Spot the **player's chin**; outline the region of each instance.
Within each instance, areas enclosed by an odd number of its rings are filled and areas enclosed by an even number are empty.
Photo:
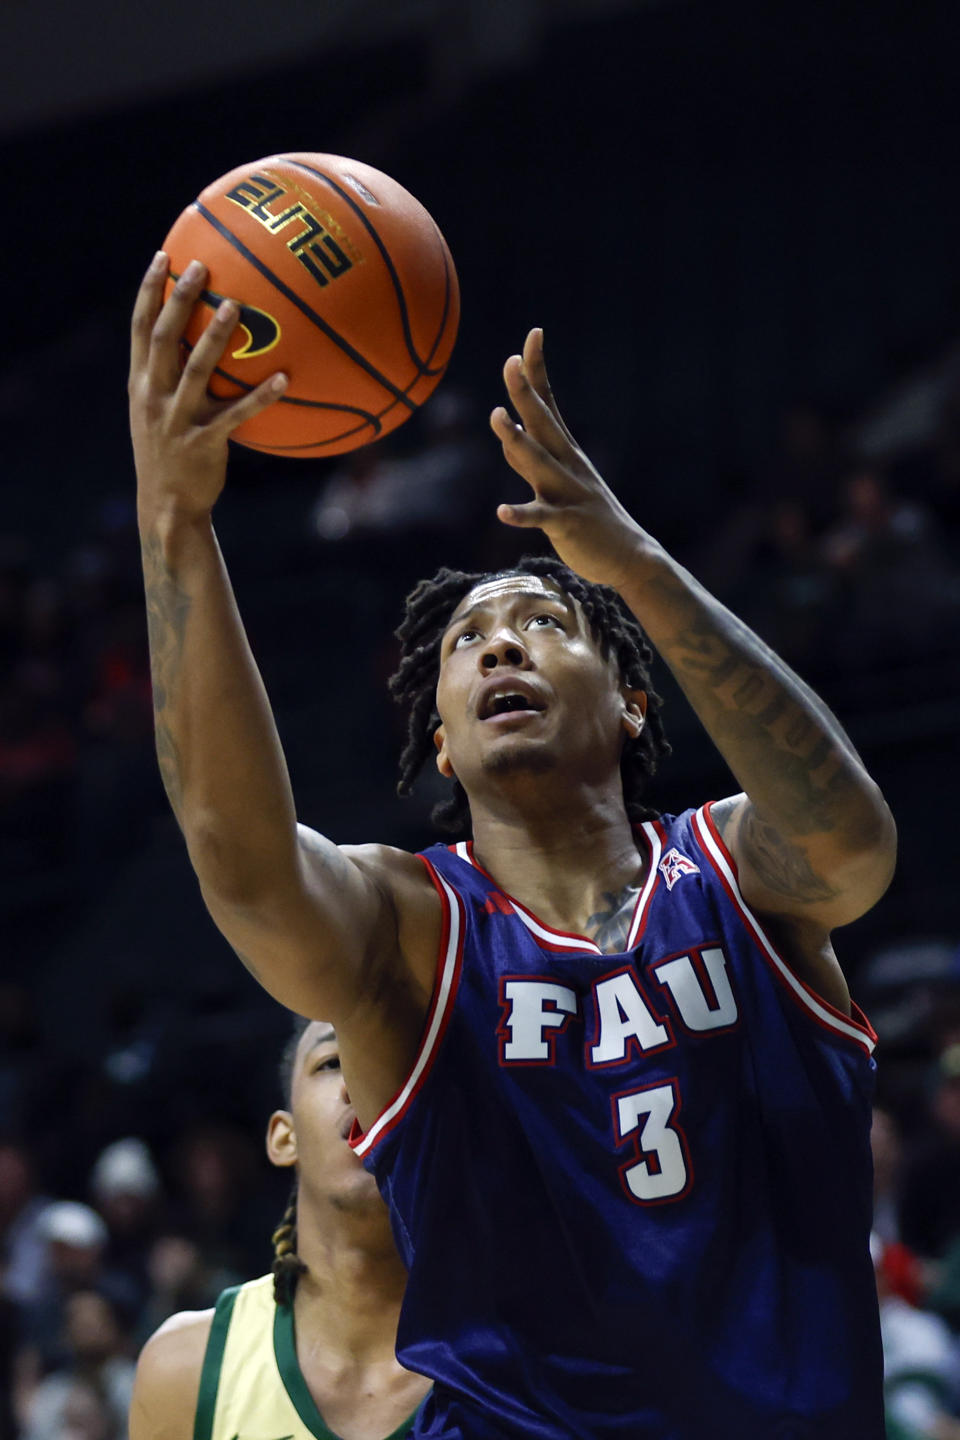
[[[547,773],[557,767],[558,758],[552,747],[546,742],[523,737],[504,737],[502,741],[486,750],[481,761],[483,771],[488,775],[537,774]]]
[[[357,1160],[357,1168],[351,1165],[334,1180],[327,1192],[335,1208],[344,1213],[361,1213],[368,1210],[379,1210],[384,1206],[374,1176],[364,1168],[361,1161]]]

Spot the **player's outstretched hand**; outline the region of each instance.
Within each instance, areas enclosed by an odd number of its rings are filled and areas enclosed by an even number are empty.
[[[501,521],[509,525],[543,529],[560,558],[585,579],[622,588],[646,547],[653,543],[639,525],[632,519],[574,440],[561,417],[550,388],[544,359],[542,330],[533,328],[527,335],[522,356],[510,356],[503,370],[508,396],[522,423],[516,424],[504,406],[492,411],[490,426],[501,442],[507,463],[530,484],[535,498],[522,505],[500,504],[497,513]]]
[[[189,317],[203,289],[207,271],[198,261],[190,262],[166,303],[162,300],[168,267],[167,255],[158,251],[141,284],[133,314],[129,384],[130,420],[141,502],[155,512],[169,510],[190,516],[208,514],[224,486],[228,451],[227,438],[233,429],[277,400],[287,384],[285,375],[275,375],[238,400],[216,401],[206,393],[210,378],[238,321],[239,307],[230,300],[222,303],[183,365],[179,346]]]

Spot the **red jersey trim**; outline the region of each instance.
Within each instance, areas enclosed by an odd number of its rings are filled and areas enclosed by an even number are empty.
[[[505,898],[516,914],[542,948],[556,952],[577,951],[601,955],[605,953],[589,938],[575,933],[558,930],[542,921],[522,903],[501,887],[476,859],[472,840],[459,842],[451,848],[458,857],[470,864],[488,879]],[[617,953],[625,953],[634,948],[644,927],[651,897],[659,879],[658,866],[662,843],[662,829],[657,822],[646,822],[640,827],[648,848],[649,869],[646,881],[636,901],[625,950]]]
[[[437,973],[431,1004],[418,1052],[407,1080],[364,1134],[355,1120],[347,1141],[359,1157],[363,1157],[399,1123],[426,1079],[449,1022],[460,979],[465,925],[463,905],[459,896],[424,855],[420,856],[441,899],[443,925],[437,963]]]
[[[724,842],[710,813],[711,802],[694,813],[693,830],[702,850],[716,872],[726,893],[737,909],[746,927],[778,980],[821,1027],[854,1042],[871,1056],[877,1042],[877,1035],[859,1007],[853,1005],[854,1018],[846,1016],[829,1002],[820,997],[806,982],[797,975],[776,949],[757,918],[745,901],[740,890],[736,862]]]

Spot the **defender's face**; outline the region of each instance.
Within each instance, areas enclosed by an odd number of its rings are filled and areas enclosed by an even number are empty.
[[[300,1188],[341,1208],[371,1205],[384,1207],[375,1182],[346,1141],[355,1117],[341,1073],[338,1043],[334,1030],[327,1022],[311,1022],[300,1038],[293,1067],[290,1111],[277,1111],[271,1118],[267,1140],[268,1155],[275,1165],[298,1167]]]
[[[603,657],[579,604],[551,580],[534,576],[510,575],[483,582],[468,593],[456,608],[442,640],[436,705],[442,721],[436,737],[440,772],[457,777],[469,794],[486,784],[486,777],[526,771],[537,774],[559,769],[578,781],[603,781],[617,771],[624,737],[639,732],[645,698],[641,692],[626,692],[621,685],[614,662]]]

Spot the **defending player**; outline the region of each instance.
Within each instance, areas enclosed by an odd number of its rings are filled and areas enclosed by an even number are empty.
[[[429,1388],[429,1382],[401,1368],[394,1357],[394,1342],[405,1274],[393,1244],[387,1214],[374,1183],[353,1156],[345,1138],[354,1116],[341,1077],[336,1036],[326,1022],[299,1023],[284,1055],[280,1071],[287,1106],[270,1116],[266,1146],[273,1165],[297,1168],[293,1194],[274,1241],[274,1273],[222,1293],[214,1310],[173,1315],[148,1341],[139,1357],[130,1422],[130,1440],[231,1440],[235,1436],[310,1440],[400,1440],[409,1433],[414,1413]]]
[[[491,577],[444,572],[410,597],[396,691],[412,707],[403,781],[432,752],[473,839],[417,857],[383,846],[342,847],[296,824],[292,793],[266,697],[244,636],[210,519],[224,482],[229,429],[280,393],[268,384],[232,405],[209,401],[205,387],[237,315],[224,306],[180,373],[178,339],[202,283],[202,268],[185,275],[163,306],[164,258],[146,276],[134,315],[131,398],[161,770],[211,914],[254,975],[291,1009],[333,1016],[358,1125],[354,1146],[378,1177],[410,1275],[397,1338],[400,1358],[437,1381],[417,1432],[444,1437],[629,1437],[633,1440],[881,1440],[880,1343],[869,1249],[871,1028],[852,1006],[828,933],[865,912],[887,888],[894,861],[894,827],[886,805],[835,718],[778,658],[700,586],[623,509],[565,430],[548,388],[539,331],[504,369],[520,426],[498,409],[490,421],[509,462],[532,486],[529,505],[499,508],[504,523],[541,527],[562,559]],[[743,792],[680,817],[644,817],[641,791],[662,747],[641,625],[675,674]],[[350,680],[318,672],[339,704]]]

